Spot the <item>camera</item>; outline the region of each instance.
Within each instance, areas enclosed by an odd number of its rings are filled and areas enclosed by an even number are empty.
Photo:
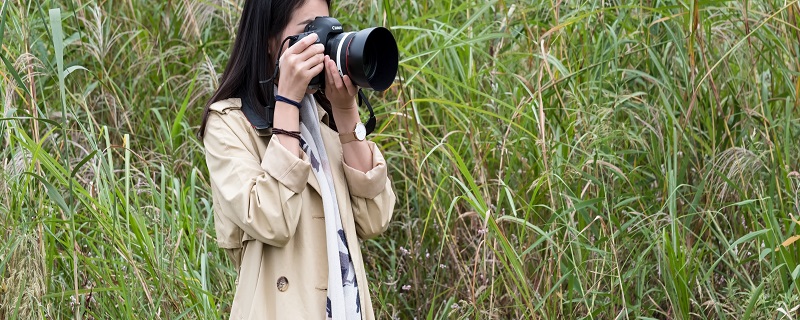
[[[373,27],[354,32],[344,32],[341,24],[336,18],[321,16],[316,18],[306,26],[303,33],[290,37],[290,46],[307,36],[315,33],[319,36],[317,42],[325,45],[324,54],[330,56],[337,66],[340,76],[348,75],[353,83],[363,88],[370,88],[377,91],[384,91],[391,85],[395,78],[397,73],[399,58],[398,50],[395,38],[388,29],[381,27]],[[324,86],[324,71],[313,78],[309,84],[309,88],[320,88]]]

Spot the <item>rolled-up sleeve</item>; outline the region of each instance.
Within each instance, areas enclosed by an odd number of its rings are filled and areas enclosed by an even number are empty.
[[[386,162],[382,154],[374,142],[367,141],[372,154],[373,168],[366,172],[362,172],[343,163],[345,178],[349,189],[358,236],[363,239],[373,238],[384,232],[388,227],[391,220],[396,199],[388,174]]]
[[[310,171],[310,164],[305,154],[299,158],[283,147],[275,137],[271,138],[262,162],[246,148],[247,131],[229,116],[225,117],[212,112],[209,117],[204,138],[206,157],[214,201],[214,208],[218,235],[228,239],[235,230],[234,225],[252,238],[272,246],[284,246],[295,233],[302,208],[301,192],[305,189]],[[236,245],[220,243],[230,248]]]

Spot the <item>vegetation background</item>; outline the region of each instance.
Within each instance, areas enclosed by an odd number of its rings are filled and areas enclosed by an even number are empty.
[[[800,4],[796,1],[651,0],[435,1],[335,0],[333,13],[351,29],[389,25],[398,40],[402,61],[397,83],[386,92],[369,94],[379,113],[379,129],[372,139],[385,149],[398,199],[394,223],[384,237],[363,243],[376,310],[380,319],[632,319],[798,319],[800,310],[800,172]],[[236,271],[215,244],[208,181],[201,144],[194,136],[203,109],[229,56],[241,0],[5,0],[0,11],[0,301],[0,319],[225,319],[232,299]]]

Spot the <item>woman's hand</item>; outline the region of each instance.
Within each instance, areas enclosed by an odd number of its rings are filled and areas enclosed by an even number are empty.
[[[355,97],[358,91],[358,87],[353,83],[347,75],[343,77],[340,76],[335,62],[327,55],[324,57],[325,69],[325,95],[331,103],[333,110],[353,109],[357,108],[356,100]]]
[[[313,44],[318,40],[318,35],[314,33],[300,40],[286,50],[280,58],[280,72],[278,90],[278,94],[294,101],[301,101],[305,95],[308,85],[313,77],[319,74],[323,71],[324,63],[324,46],[321,44]]]

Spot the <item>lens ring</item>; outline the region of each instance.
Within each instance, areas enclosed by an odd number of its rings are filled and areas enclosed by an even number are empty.
[[[337,66],[338,72],[341,76],[346,75],[348,70],[347,55],[347,51],[349,48],[349,43],[352,42],[352,38],[355,36],[355,32],[347,32],[338,35],[331,40],[328,45],[331,49],[331,51],[334,55],[334,60]],[[333,48],[337,48],[334,52]],[[343,52],[343,48],[344,50],[344,55]]]

